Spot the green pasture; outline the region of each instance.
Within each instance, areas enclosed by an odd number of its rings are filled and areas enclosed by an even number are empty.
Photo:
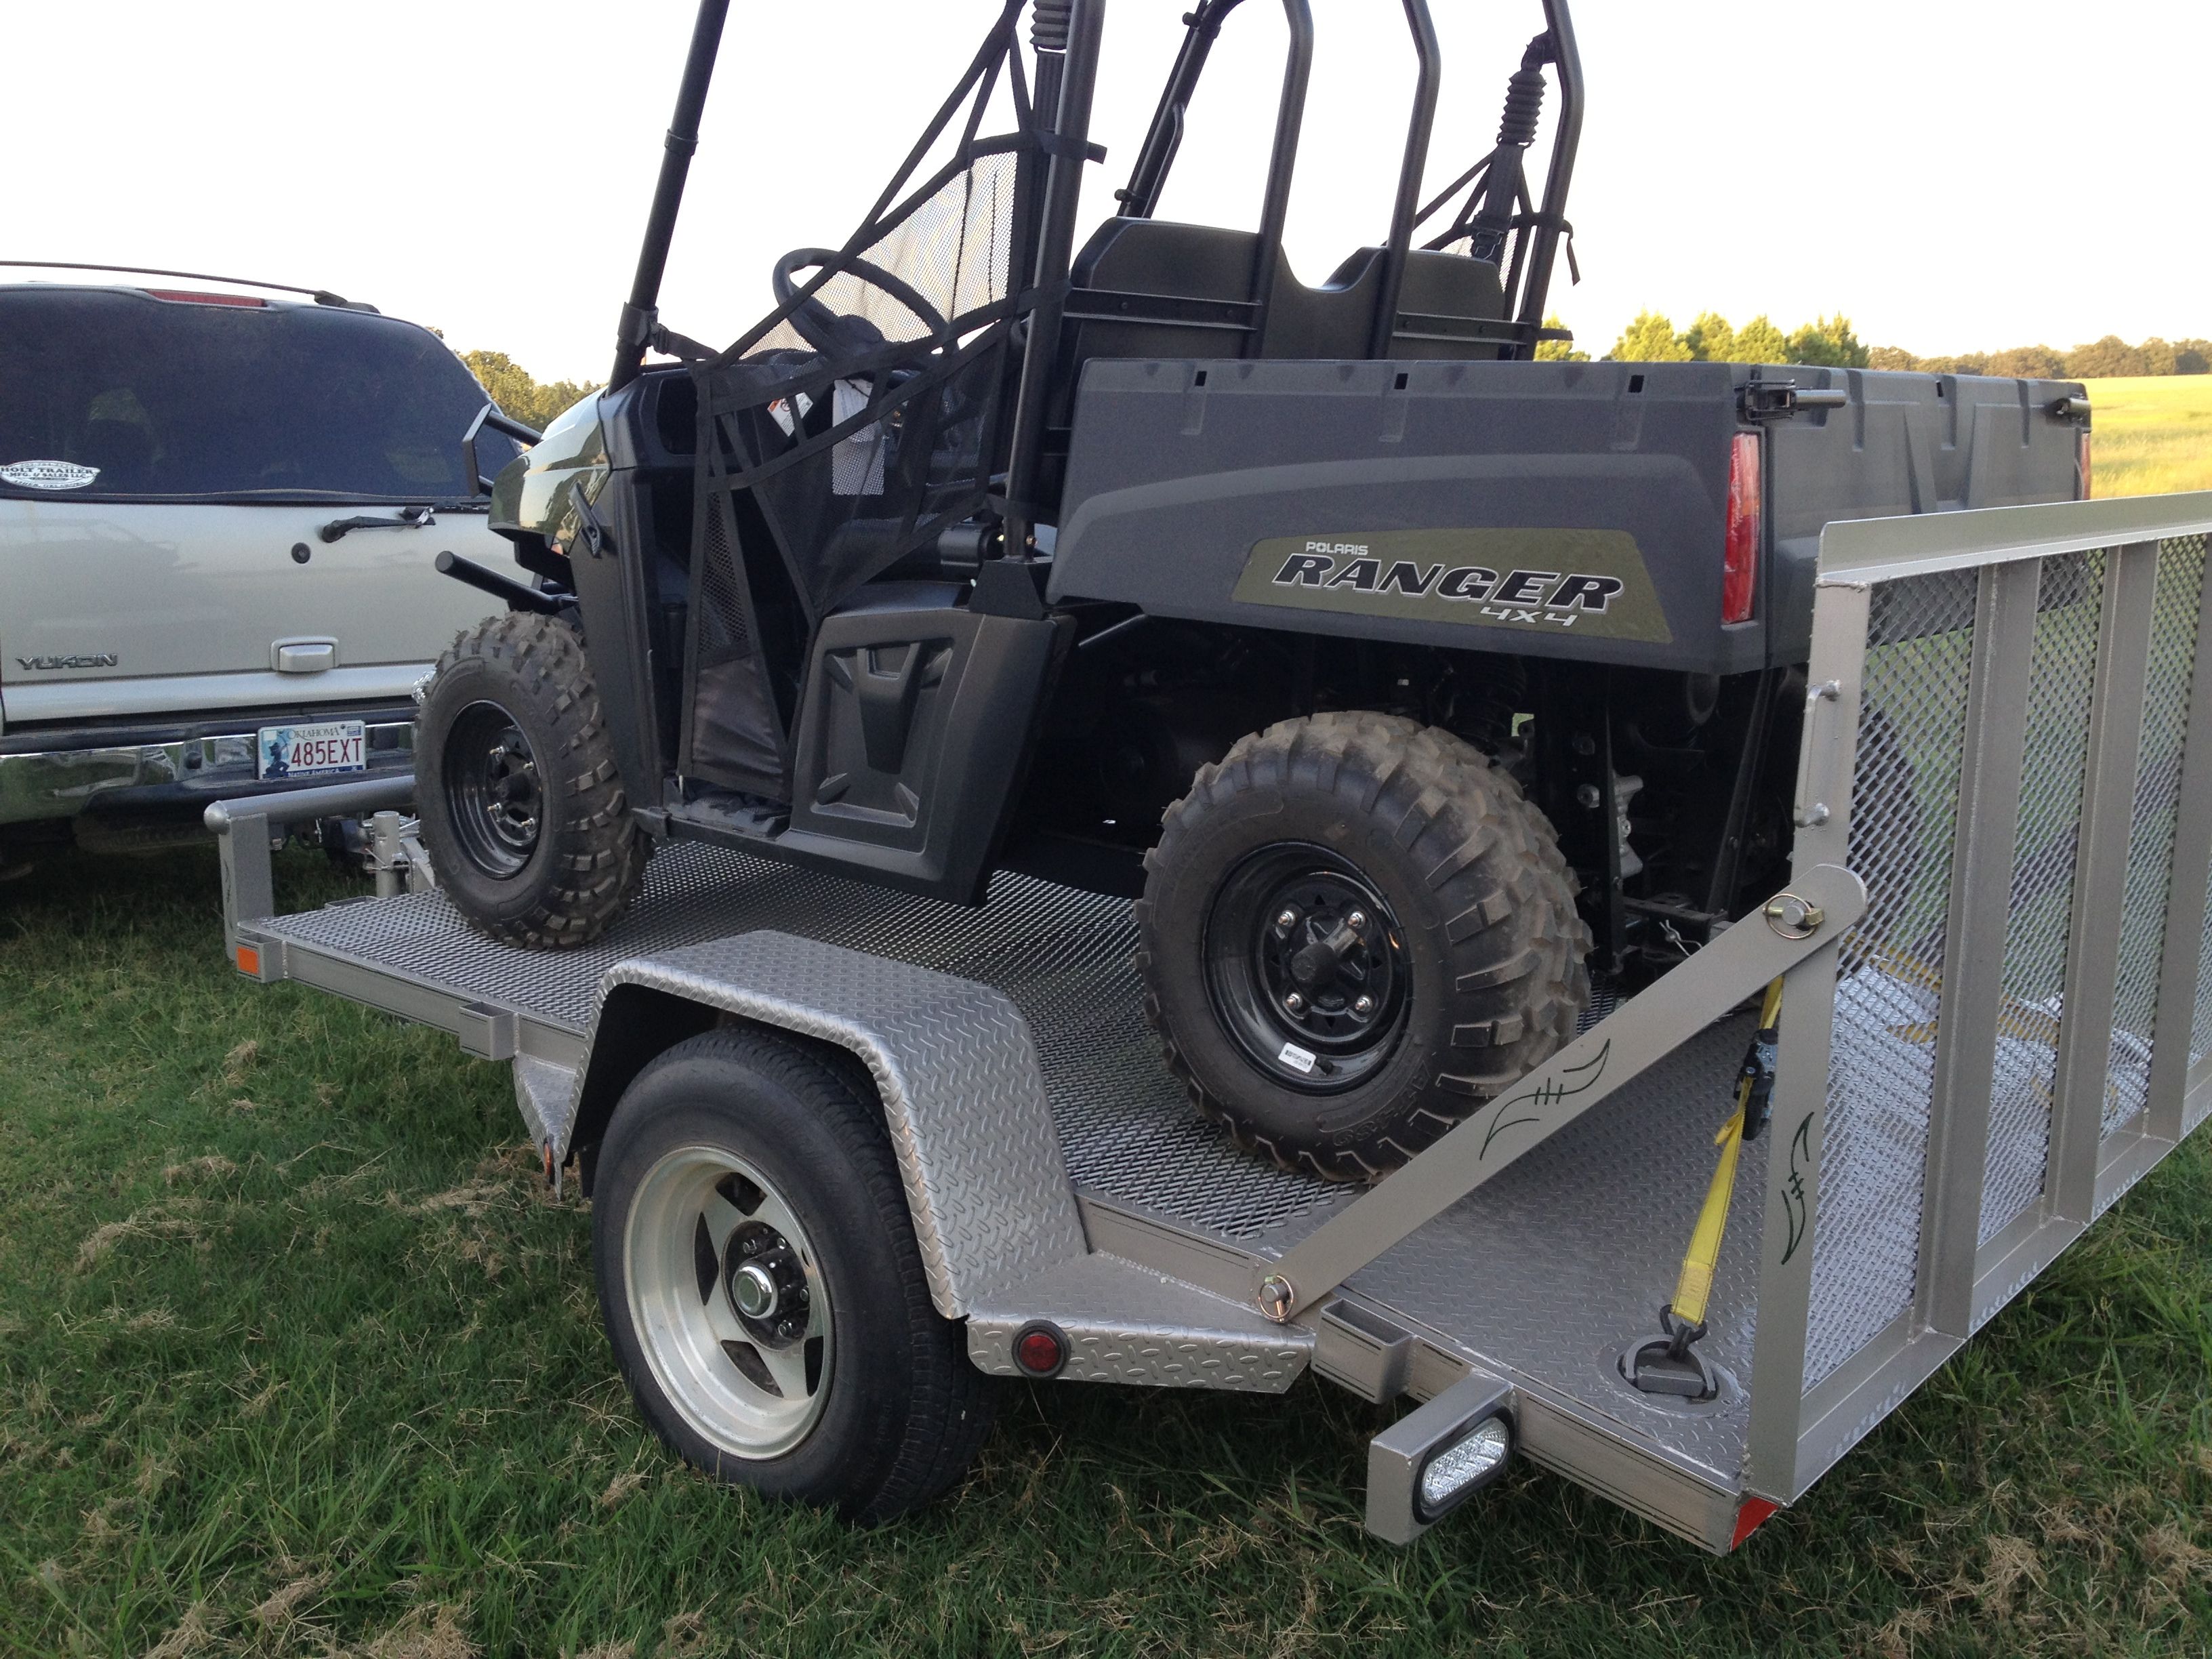
[[[2204,1652],[2212,1628],[2212,1167],[2197,1146],[2178,1153],[1810,1494],[1728,1560],[1715,1560],[1554,1476],[1528,1468],[1409,1551],[1373,1542],[1358,1525],[1364,1449],[1378,1412],[1308,1380],[1285,1401],[1061,1386],[1013,1388],[974,1478],[933,1510],[876,1533],[735,1495],[672,1463],[642,1430],[612,1371],[587,1272],[588,1206],[544,1192],[522,1146],[504,1068],[465,1060],[448,1040],[325,996],[237,980],[221,957],[213,854],[62,860],[0,890],[0,1653],[137,1656],[803,1655],[2179,1655]],[[289,905],[349,891],[314,858],[279,861]]]

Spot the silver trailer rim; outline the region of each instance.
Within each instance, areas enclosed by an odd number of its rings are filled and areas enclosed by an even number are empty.
[[[821,1415],[832,1374],[831,1309],[817,1255],[795,1213],[759,1170],[725,1149],[692,1145],[664,1154],[641,1181],[629,1211],[624,1250],[625,1284],[634,1328],[659,1389],[696,1434],[735,1458],[757,1462],[785,1454],[803,1440]]]

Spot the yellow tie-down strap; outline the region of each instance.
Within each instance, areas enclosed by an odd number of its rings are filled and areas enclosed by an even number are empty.
[[[1692,1326],[1703,1323],[1713,1285],[1743,1141],[1747,1112],[1756,1078],[1749,1067],[1739,1081],[1735,1109],[1715,1137],[1721,1153],[1683,1261],[1670,1309],[1680,1322]],[[1778,976],[1765,988],[1759,1021],[1760,1031],[1771,1030],[1778,1024],[1784,985]]]

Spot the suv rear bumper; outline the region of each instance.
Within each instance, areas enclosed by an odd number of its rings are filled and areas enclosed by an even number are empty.
[[[244,793],[264,793],[326,785],[343,777],[318,776],[288,781],[258,780],[255,758],[258,727],[250,726],[242,730],[149,742],[124,742],[0,755],[0,825],[72,818],[96,805],[102,811],[191,805]],[[366,725],[367,772],[351,777],[408,773],[412,769],[411,721],[369,720]]]

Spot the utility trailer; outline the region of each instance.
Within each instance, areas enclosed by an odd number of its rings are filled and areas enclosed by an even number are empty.
[[[222,804],[207,815],[222,838],[228,948],[248,978],[305,983],[454,1034],[470,1054],[512,1065],[519,1107],[552,1179],[578,1160],[586,1186],[655,1057],[704,1033],[781,1033],[782,1052],[826,1055],[879,1111],[932,1304],[979,1374],[1281,1394],[1309,1369],[1369,1400],[1424,1401],[1371,1443],[1367,1526],[1407,1541],[1522,1454],[1717,1553],[1793,1502],[2212,1111],[2212,670],[2203,648],[2212,493],[1838,523],[1823,533],[1789,887],[1638,994],[1600,991],[1574,1042],[1375,1188],[1329,1184],[1237,1151],[1194,1115],[1143,1024],[1127,902],[1005,872],[975,908],[696,844],[665,848],[633,910],[599,943],[559,954],[490,943],[428,885],[396,818],[380,819],[381,896],[275,915],[267,853],[276,822],[400,804],[389,783]],[[1770,1132],[1743,1149],[1702,1340],[1711,1399],[1641,1391],[1622,1370],[1668,1293],[1767,982],[1783,981]],[[633,1261],[625,1281],[668,1333],[706,1317]],[[978,1431],[953,1424],[913,1492],[954,1479]],[[845,1357],[800,1369],[788,1355],[769,1378],[834,1395]],[[769,1424],[803,1442],[842,1431],[820,1403]],[[699,1304],[747,1288],[702,1262]],[[605,1201],[593,1221],[606,1295]]]

